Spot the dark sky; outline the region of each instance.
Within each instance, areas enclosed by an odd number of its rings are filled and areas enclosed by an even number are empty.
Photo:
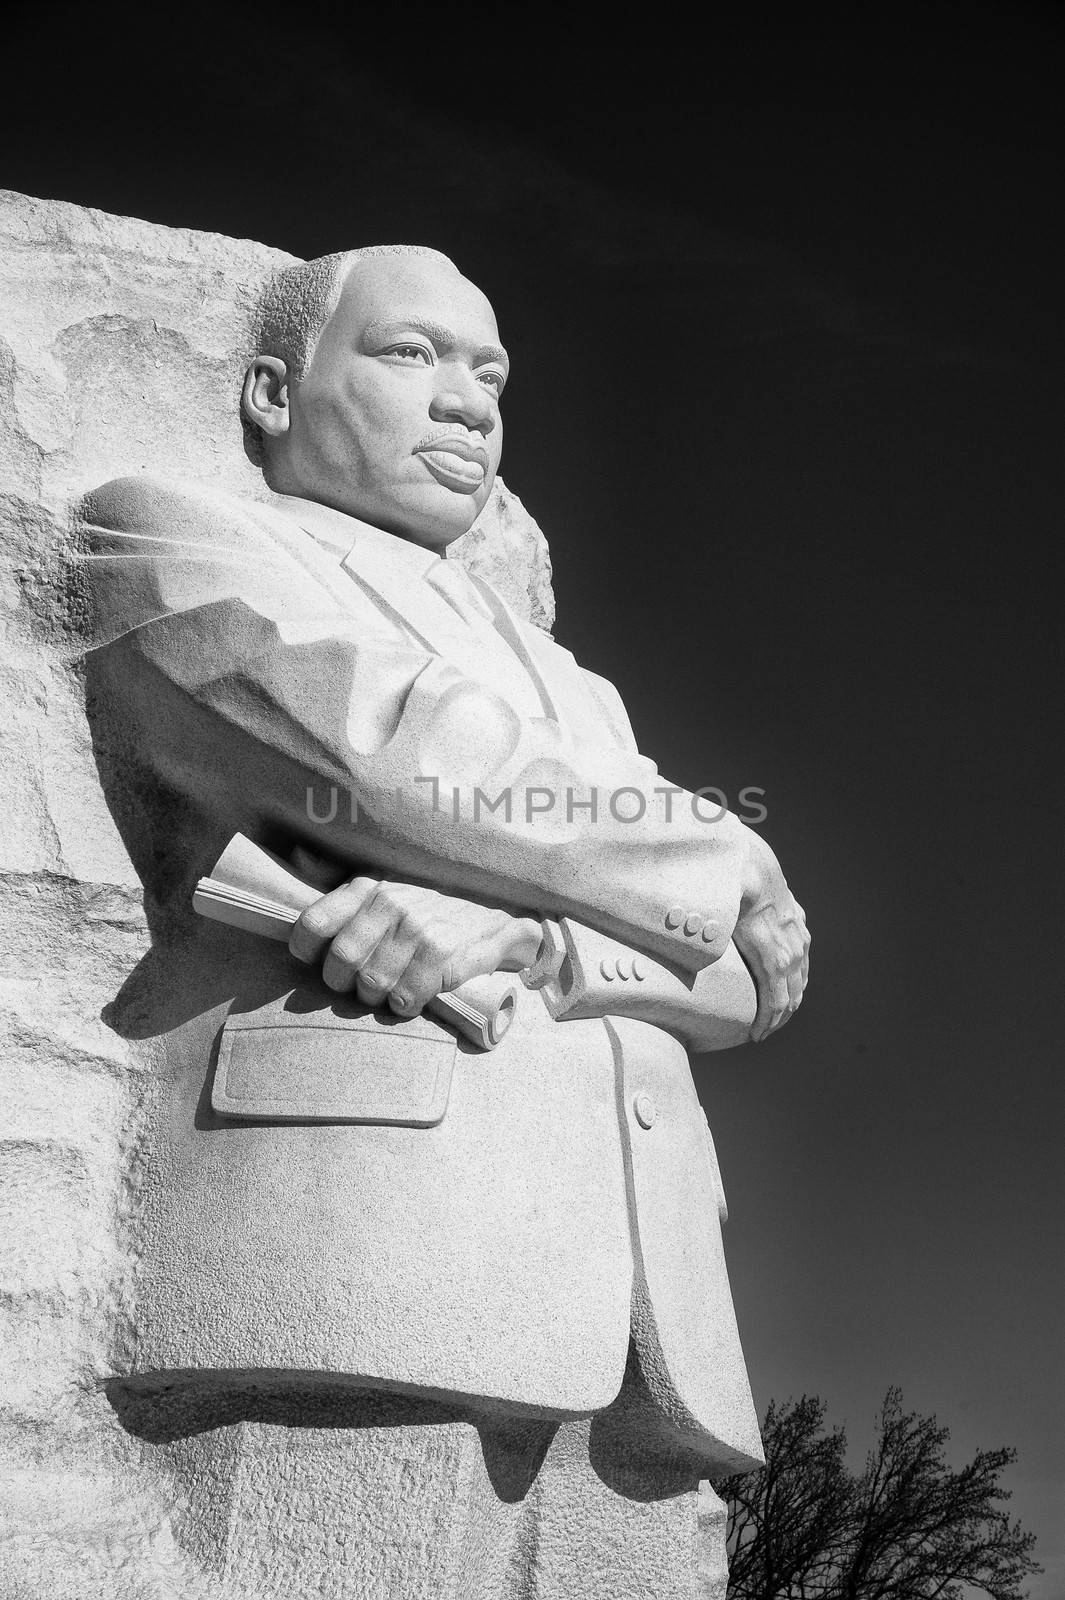
[[[696,1063],[730,1194],[730,1270],[757,1401],[817,1391],[862,1447],[887,1384],[950,1427],[958,1462],[980,1446],[1017,1445],[1014,1509],[1040,1534],[1041,1600],[1065,1593],[1063,1106],[1057,1012],[1062,992],[1060,561],[1063,483],[1062,12],[1032,5],[809,12],[786,23],[754,6],[731,23],[708,10],[699,29],[664,7],[583,30],[562,12],[396,8],[385,27],[352,8],[292,7],[287,12],[143,8],[137,24],[88,6],[26,8],[9,32],[2,185],[166,223],[251,237],[305,256],[370,242],[425,242],[446,250],[491,295],[516,369],[507,393],[504,473],[551,539],[562,643],[621,687],[643,748],[677,782],[766,790],[766,829],[814,930],[812,989],[799,1018],[772,1043]]]

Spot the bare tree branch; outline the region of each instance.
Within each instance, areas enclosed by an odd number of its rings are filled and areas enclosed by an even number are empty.
[[[826,1429],[824,1402],[812,1396],[769,1405],[763,1427],[766,1467],[725,1480],[716,1486],[728,1504],[729,1600],[962,1600],[963,1585],[996,1600],[1025,1600],[1021,1584],[1041,1569],[1032,1557],[1034,1538],[999,1507],[1010,1496],[998,1478],[1016,1457],[1012,1448],[981,1451],[960,1471],[951,1470],[944,1452],[950,1433],[933,1418],[904,1412],[901,1391],[892,1387],[881,1405],[874,1445],[860,1474],[851,1473],[845,1464],[846,1438],[843,1428]]]

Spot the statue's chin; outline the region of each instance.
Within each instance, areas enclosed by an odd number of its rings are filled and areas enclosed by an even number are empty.
[[[405,499],[394,506],[360,508],[354,504],[343,507],[352,515],[425,548],[441,551],[468,532],[487,500],[490,489],[489,484],[477,494],[457,493],[435,485],[433,494],[421,494]]]
[[[442,553],[444,549],[468,532],[477,514],[476,508],[471,508],[470,513],[460,521],[453,518],[415,518],[377,519],[373,524],[407,541]],[[371,520],[363,516],[364,521]]]
[[[337,467],[279,452],[262,464],[267,485],[276,493],[299,496],[330,507],[420,546],[441,551],[468,532],[489,498],[496,474],[494,468],[476,485],[471,483],[466,462],[419,460],[414,477],[360,484]]]

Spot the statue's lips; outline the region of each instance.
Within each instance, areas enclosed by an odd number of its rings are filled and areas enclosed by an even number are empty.
[[[487,453],[483,447],[471,445],[464,440],[446,438],[435,442],[430,446],[420,446],[415,452],[438,481],[457,492],[472,493],[481,487],[485,479],[488,465]]]

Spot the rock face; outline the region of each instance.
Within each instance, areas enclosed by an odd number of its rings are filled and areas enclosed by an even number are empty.
[[[253,307],[268,273],[293,259],[266,246],[115,217],[65,204],[0,192],[0,698],[0,873],[3,885],[0,1013],[0,1600],[119,1600],[198,1594],[167,1531],[165,1486],[146,1477],[132,1442],[117,1423],[103,1387],[126,1329],[130,1277],[121,1241],[123,1217],[136,1200],[135,1146],[148,1057],[108,1028],[108,1003],[149,946],[139,884],[103,801],[79,697],[76,656],[59,562],[71,500],[109,477],[141,471],[205,479],[234,492],[265,499],[261,476],[244,455],[237,403]],[[540,627],[550,627],[553,613],[547,543],[519,500],[500,484],[458,554]]]
[[[713,1490],[709,1482],[700,1483],[699,1497],[696,1575],[696,1593],[699,1600],[726,1600],[728,1582],[727,1533],[728,1508]]]

